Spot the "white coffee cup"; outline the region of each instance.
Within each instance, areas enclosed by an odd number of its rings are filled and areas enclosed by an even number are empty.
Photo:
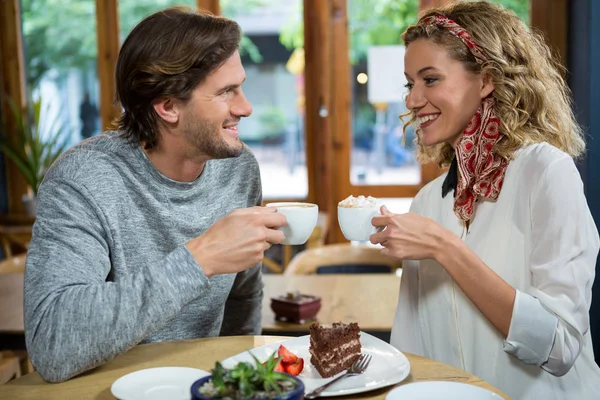
[[[286,225],[279,229],[285,234],[285,239],[281,244],[292,245],[297,245],[304,244],[313,232],[318,220],[318,208],[317,204],[298,202],[279,202],[275,203],[270,203],[265,206],[270,207],[275,207],[278,211],[286,216]]]
[[[372,225],[372,220],[376,215],[380,215],[379,206],[375,205],[356,206],[350,207],[338,205],[338,219],[339,225],[344,236],[347,240],[354,241],[369,241],[371,235],[377,232],[377,228]]]

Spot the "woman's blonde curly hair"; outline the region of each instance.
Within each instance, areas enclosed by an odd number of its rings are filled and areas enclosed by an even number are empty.
[[[492,94],[495,100],[496,111],[501,123],[500,130],[504,137],[495,144],[493,152],[510,161],[515,151],[525,144],[547,142],[576,158],[585,151],[582,129],[575,120],[569,89],[562,75],[564,70],[540,35],[530,30],[513,12],[496,5],[482,2],[457,2],[442,8],[427,10],[416,25],[411,26],[403,33],[402,37],[406,46],[417,39],[426,38],[447,50],[452,58],[462,62],[468,71],[475,74],[488,74],[496,87]],[[489,60],[479,65],[463,42],[442,27],[420,24],[420,20],[434,14],[441,14],[452,20],[469,32],[472,37],[487,53]],[[448,166],[454,157],[454,150],[448,142],[429,147],[423,146],[417,133],[418,159],[422,162],[433,162],[441,167]],[[402,116],[405,130],[417,117],[410,111]],[[404,117],[409,117],[409,121],[404,121]]]

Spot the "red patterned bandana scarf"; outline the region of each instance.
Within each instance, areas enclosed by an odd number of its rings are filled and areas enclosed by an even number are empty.
[[[466,221],[471,221],[473,215],[475,202],[478,196],[496,201],[499,196],[508,164],[507,160],[492,153],[492,148],[501,136],[499,130],[499,120],[494,113],[494,102],[493,98],[486,98],[469,123],[455,149],[456,155],[455,160],[457,165],[458,181],[455,189],[454,210],[459,219]]]
[[[456,154],[442,188],[442,196],[446,195],[450,189],[454,189],[454,211],[458,218],[469,223],[473,217],[475,203],[478,197],[482,197],[495,201],[499,196],[508,164],[506,160],[492,153],[492,149],[495,144],[502,136],[499,130],[500,122],[494,111],[494,98],[486,98],[472,118],[456,146],[455,150]],[[488,58],[483,48],[474,41],[468,32],[453,21],[442,15],[438,14],[424,18],[418,24],[434,25],[444,28],[450,33],[460,39],[469,49],[479,64],[484,63]]]

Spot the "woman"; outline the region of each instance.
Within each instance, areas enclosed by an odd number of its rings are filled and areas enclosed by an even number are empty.
[[[543,39],[530,31],[513,13],[484,2],[461,2],[442,9],[430,10],[402,35],[406,46],[405,69],[409,90],[406,103],[417,131],[420,159],[451,167],[447,173],[425,186],[417,195],[408,214],[394,215],[382,206],[382,216],[375,217],[372,224],[386,229],[371,236],[371,242],[383,245],[382,254],[404,260],[399,301],[390,340],[397,348],[448,363],[481,377],[515,399],[600,399],[600,370],[594,361],[589,329],[589,310],[599,244],[598,233],[587,205],[581,180],[573,160],[585,150],[581,131],[571,111],[568,88]]]

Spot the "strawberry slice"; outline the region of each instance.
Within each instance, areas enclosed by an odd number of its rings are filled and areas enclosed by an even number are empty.
[[[274,371],[279,372],[285,373],[287,371],[284,368],[284,366],[281,360],[279,360],[274,368]]]
[[[282,361],[284,365],[291,364],[295,363],[298,359],[296,355],[292,353],[286,348],[282,345],[280,345],[278,350],[278,354]]]
[[[285,371],[289,374],[294,376],[298,376],[302,371],[304,366],[304,362],[303,358],[299,358],[293,363],[285,365]]]

